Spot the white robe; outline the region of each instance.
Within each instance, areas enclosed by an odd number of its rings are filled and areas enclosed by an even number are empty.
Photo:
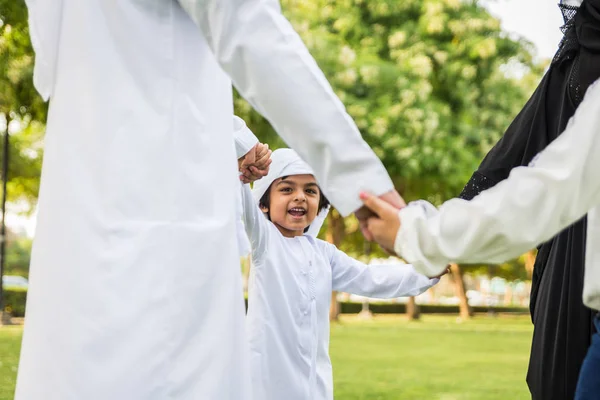
[[[259,142],[255,135],[251,132],[242,119],[233,115],[236,158],[239,159],[244,156]],[[236,226],[239,251],[240,257],[245,257],[249,255],[251,251],[250,244],[246,234],[242,219],[243,215],[243,212],[241,200],[241,195],[238,190],[237,194],[237,221]]]
[[[439,279],[430,279],[418,273],[408,264],[366,265],[348,256],[331,244],[307,234],[293,238],[284,237],[274,225],[264,217],[254,200],[248,185],[244,185],[242,196],[244,211],[244,223],[252,248],[252,268],[250,272],[247,324],[247,333],[250,344],[253,399],[266,400],[333,400],[333,383],[331,362],[329,356],[329,309],[332,290],[352,293],[368,297],[389,298],[418,295],[436,283]]]
[[[530,166],[515,168],[507,179],[469,201],[454,199],[443,204],[438,210],[430,204],[422,201],[413,203],[399,212],[401,226],[396,238],[395,251],[414,265],[417,270],[429,275],[436,275],[450,262],[468,263],[481,262],[491,262],[498,263],[519,255],[552,237],[588,212],[584,291],[584,303],[591,308],[600,310],[600,82],[596,81],[587,91],[584,99],[569,122],[564,133],[534,158]]]
[[[33,250],[26,320],[16,391],[16,400],[166,400],[242,400],[248,398],[248,374],[244,335],[244,312],[235,225],[236,173],[233,137],[231,75],[241,93],[269,118],[282,137],[307,157],[333,203],[346,214],[359,206],[358,191],[365,188],[382,194],[393,187],[379,160],[371,152],[320,71],[274,1],[226,0],[179,1],[169,0],[28,0],[32,40],[36,52],[35,85],[43,96],[50,99],[36,236]],[[345,143],[345,152],[336,151],[339,143]]]

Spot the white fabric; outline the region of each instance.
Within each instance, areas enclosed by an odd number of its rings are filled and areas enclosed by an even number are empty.
[[[238,159],[244,156],[259,142],[257,138],[247,126],[244,120],[234,115],[233,119],[234,125],[233,129],[234,133],[236,153],[236,158]],[[244,257],[250,254],[251,250],[250,244],[246,234],[242,219],[242,213],[243,215],[240,192],[236,192],[237,198],[237,213],[236,232],[238,241],[239,253],[240,257]]]
[[[238,159],[246,155],[255,145],[259,143],[258,139],[253,133],[247,126],[244,120],[234,115],[233,120],[234,127],[233,128],[235,141],[236,154],[236,158]]]
[[[587,225],[586,265],[584,289],[584,303],[595,310],[600,310],[600,138],[598,132],[600,125],[600,85],[597,81],[589,89],[563,134],[536,156],[529,167],[520,167],[513,170],[508,178],[470,201],[454,199],[443,204],[439,210],[424,201],[413,203],[399,212],[401,224],[395,243],[395,251],[412,264],[418,271],[431,276],[440,273],[449,262],[491,262],[498,263],[519,255],[550,238],[580,218],[589,211]]]
[[[305,234],[306,235],[312,236],[316,238],[319,234],[324,224],[329,212],[332,207],[328,206],[319,212],[316,217],[311,224]]]
[[[25,331],[16,391],[16,400],[174,399],[246,400],[248,371],[245,358],[242,287],[235,229],[236,170],[232,130],[232,92],[229,73],[242,93],[270,119],[279,133],[309,161],[334,204],[348,213],[359,207],[358,194],[361,189],[382,193],[393,188],[379,160],[368,148],[314,62],[273,1],[210,0],[182,1],[191,18],[176,0],[27,0],[36,55],[35,82],[40,93],[50,98],[36,240],[33,249]],[[337,152],[341,142],[348,150]]]
[[[393,189],[393,185],[382,164],[361,137],[358,129],[335,94],[297,34],[282,14],[278,0],[178,0],[197,22],[207,39],[222,68],[229,73],[238,91],[262,114],[268,119],[277,132],[313,169],[318,182],[327,197],[341,214],[346,216],[362,206],[359,196],[361,189],[380,195]]]
[[[195,399],[247,400],[248,380],[242,285],[235,232],[235,198],[237,190],[234,146],[231,140],[233,115],[230,80],[222,71],[194,22],[174,2],[119,2],[94,0],[64,1],[59,21],[45,19],[37,5],[49,4],[40,0],[29,3],[41,25],[52,23],[61,25],[53,84],[37,83],[52,90],[46,136],[38,221],[32,259],[25,329],[16,392],[16,400]],[[45,38],[41,38],[39,56],[52,49],[43,45]],[[37,65],[43,72],[46,62]]]

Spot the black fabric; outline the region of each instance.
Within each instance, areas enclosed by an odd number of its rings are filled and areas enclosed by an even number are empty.
[[[586,230],[586,216],[539,247],[534,269],[530,307],[534,329],[527,381],[533,400],[573,400],[579,372],[593,333],[593,313],[582,304]],[[528,165],[535,156],[562,133],[583,97],[588,86],[600,77],[600,0],[584,0],[579,9],[561,5],[565,17],[564,38],[550,67],[536,90],[500,140],[487,155],[464,189],[460,197],[470,200],[482,191],[507,178],[512,168]]]

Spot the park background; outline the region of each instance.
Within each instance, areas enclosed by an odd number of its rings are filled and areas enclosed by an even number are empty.
[[[500,137],[537,85],[561,39],[561,13],[553,0],[281,0],[282,8],[305,42],[369,144],[384,163],[400,192],[408,201],[423,198],[437,204],[458,195],[488,150]],[[529,399],[525,378],[532,327],[528,314],[528,300],[535,253],[531,252],[501,265],[455,265],[441,283],[417,298],[380,301],[332,292],[332,333],[331,352],[334,365],[335,393],[337,399]],[[0,0],[0,121],[2,188],[2,222],[0,234],[0,276],[4,276],[0,300],[0,400],[13,398],[27,291],[29,259],[35,222],[47,108],[32,85],[34,55],[29,37],[26,6],[24,0]],[[355,217],[342,218],[336,211],[330,213],[320,236],[367,263],[391,261],[378,247],[362,240]],[[235,109],[260,139],[274,148],[285,146],[267,122],[236,94]],[[249,260],[242,260],[241,273],[247,278]]]

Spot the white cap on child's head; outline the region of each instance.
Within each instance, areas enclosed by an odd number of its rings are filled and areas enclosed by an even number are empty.
[[[314,175],[314,172],[310,166],[304,162],[294,150],[287,148],[283,148],[272,151],[271,158],[272,162],[270,166],[269,172],[266,176],[259,180],[255,181],[253,191],[253,196],[257,204],[275,180],[284,176],[308,174]]]
[[[254,182],[254,187],[252,191],[254,200],[258,205],[260,200],[270,187],[273,182],[277,179],[285,176],[309,174],[314,176],[314,172],[310,166],[304,162],[294,150],[287,148],[283,148],[272,151],[271,158],[272,162],[270,166],[269,173],[261,179]],[[312,236],[317,236],[322,226],[329,211],[329,206],[320,212],[312,223],[306,234]]]

